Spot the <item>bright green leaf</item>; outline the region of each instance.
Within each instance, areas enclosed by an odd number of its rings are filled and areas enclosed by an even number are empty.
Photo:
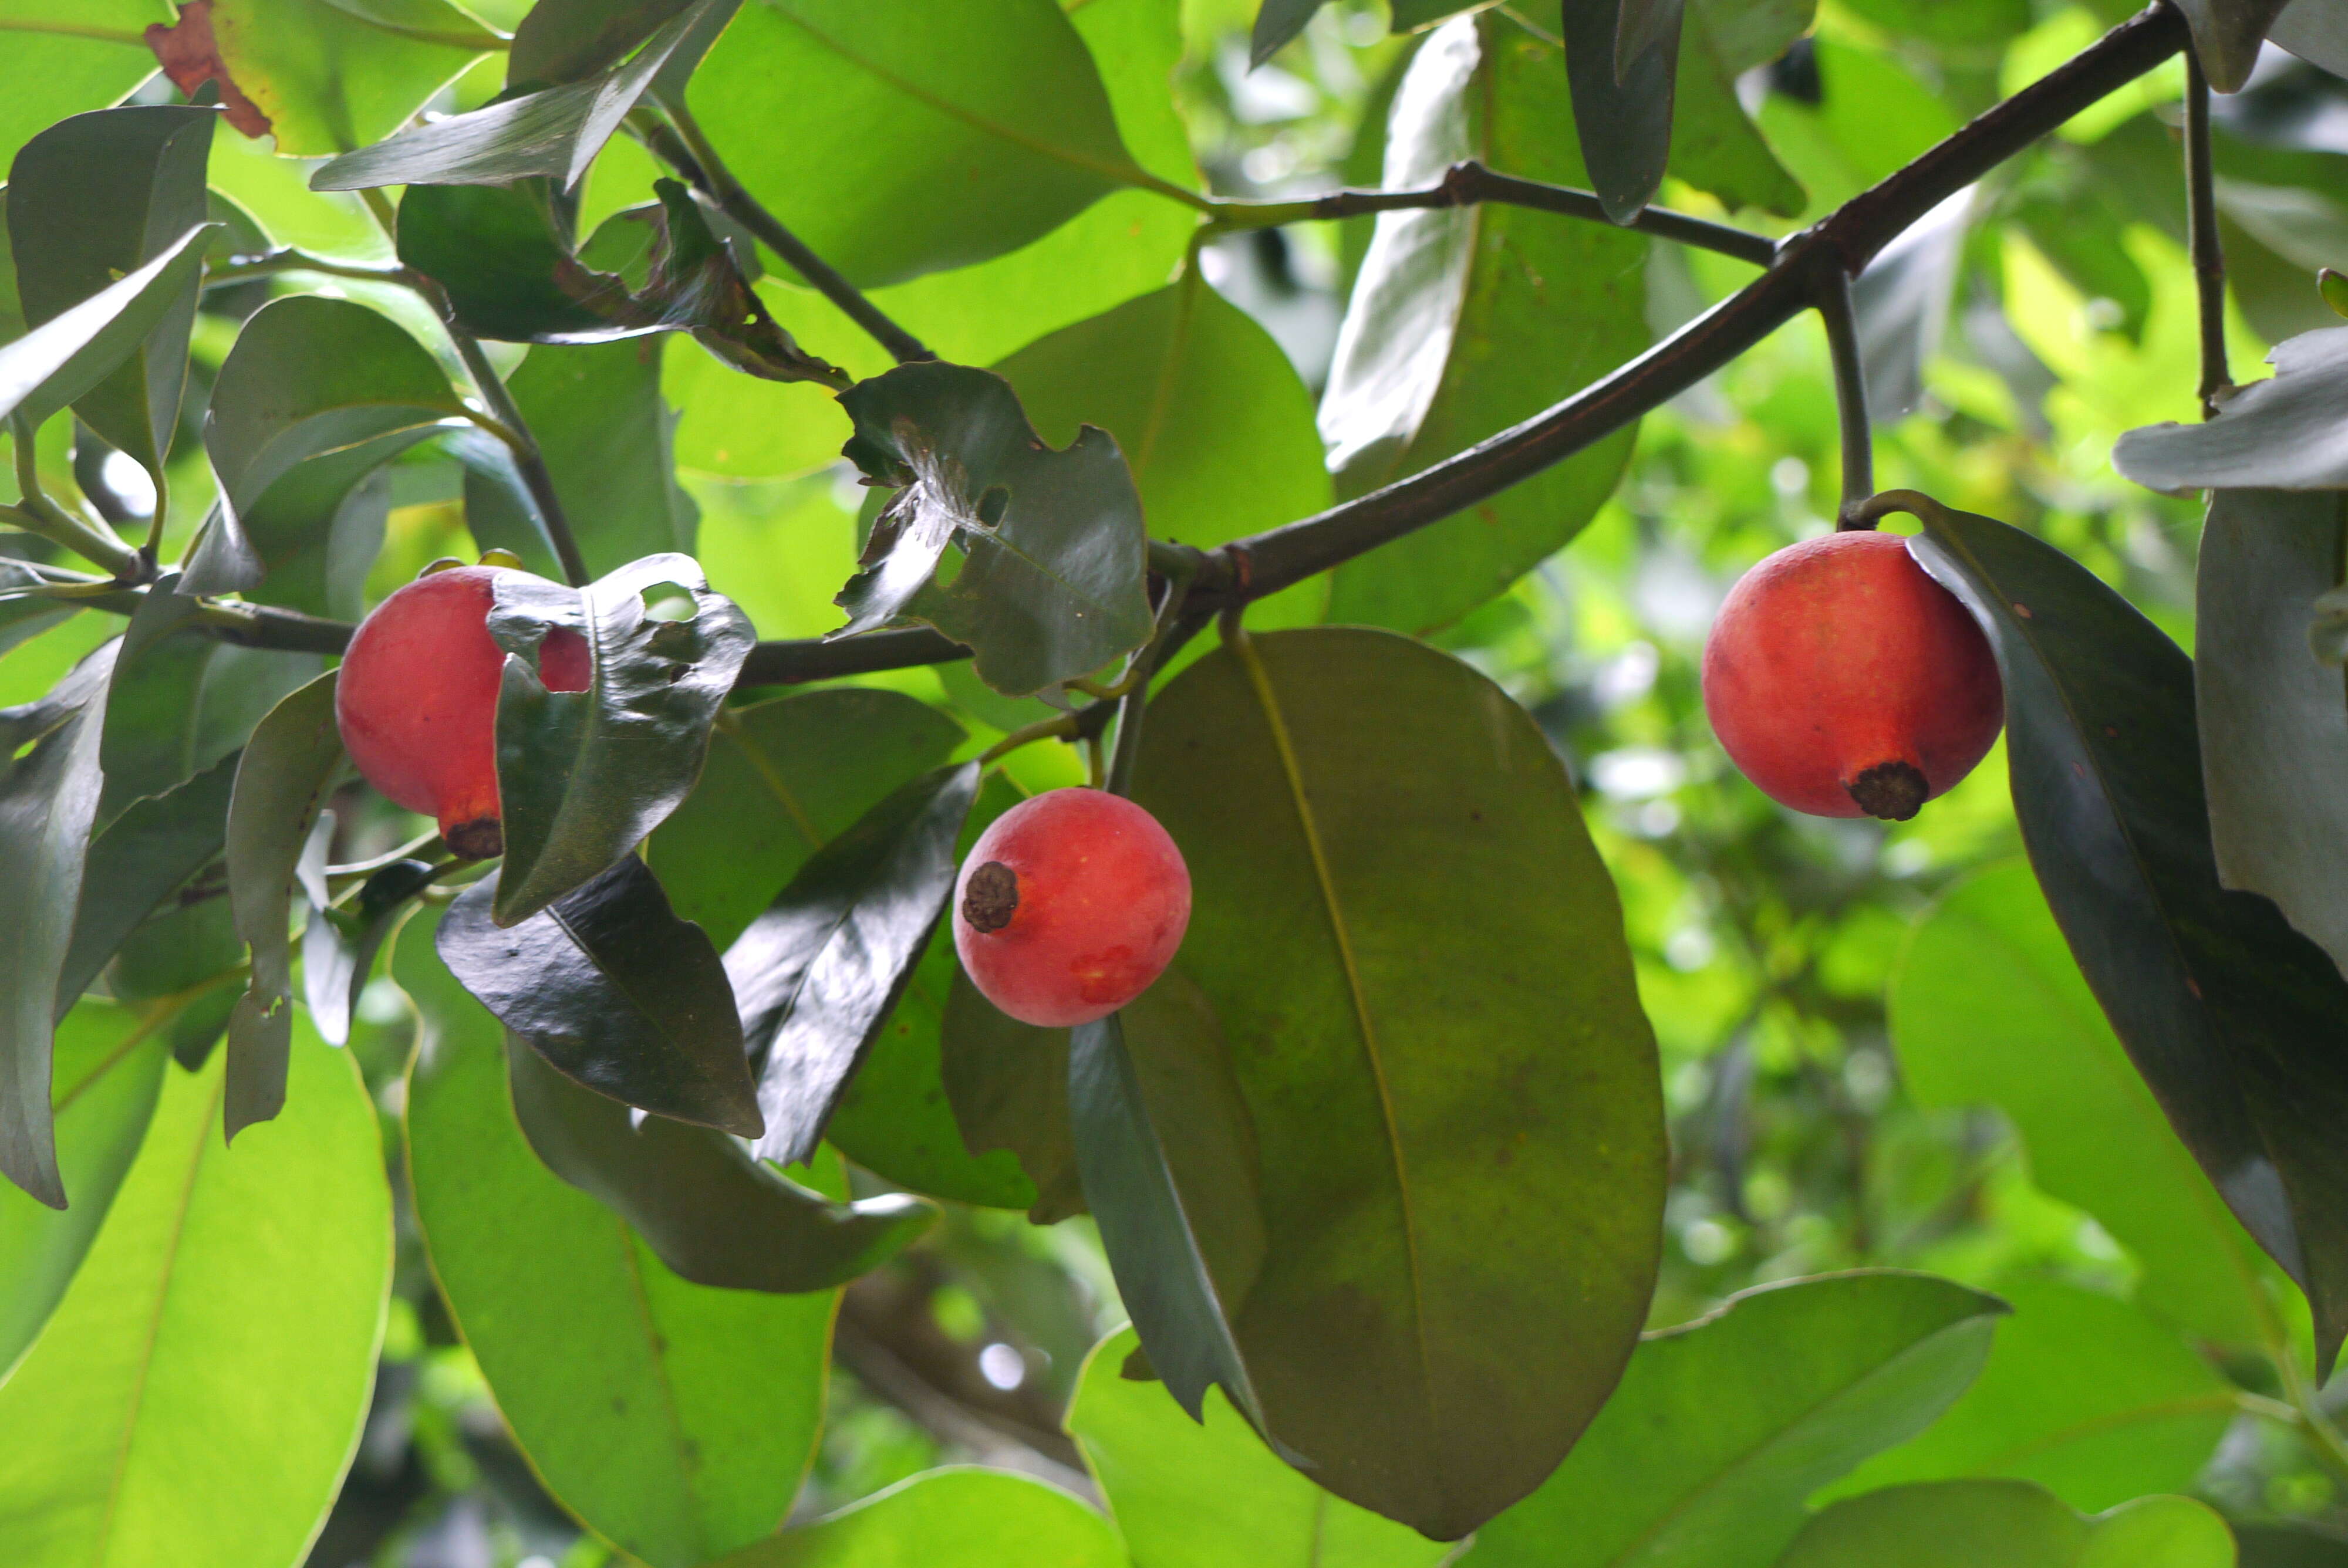
[[[1021,1474],[976,1469],[951,1469],[922,1474],[809,1525],[791,1530],[711,1564],[708,1568],[995,1568],[1014,1562],[1025,1568],[1125,1568],[1128,1559],[1114,1527],[1073,1497]]]
[[[1877,1568],[1894,1562],[1907,1568],[2234,1568],[2234,1542],[2224,1521],[2203,1503],[2176,1496],[2144,1498],[2092,1519],[2076,1514],[2043,1490],[2013,1481],[1954,1481],[1891,1489],[1849,1500],[1818,1515],[1782,1560],[1780,1568]]]
[[[20,1568],[239,1568],[298,1560],[323,1520],[358,1444],[374,1378],[392,1268],[391,1202],[373,1107],[353,1059],[307,1036],[296,1046],[286,1115],[224,1147],[219,1135],[225,1070],[217,1062],[197,1075],[169,1071],[146,1138],[78,1274],[29,1354],[0,1390],[0,1426],[10,1434],[11,1463],[0,1479],[0,1533]]]

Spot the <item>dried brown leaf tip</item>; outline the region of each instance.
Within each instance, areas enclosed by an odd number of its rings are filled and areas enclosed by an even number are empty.
[[[270,118],[237,86],[220,54],[211,24],[211,0],[190,0],[181,6],[176,26],[150,25],[143,35],[169,79],[192,98],[206,81],[218,84],[228,124],[247,137],[258,138],[272,129]]]

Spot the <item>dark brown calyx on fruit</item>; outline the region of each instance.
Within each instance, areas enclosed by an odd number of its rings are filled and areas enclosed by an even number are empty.
[[[1868,815],[1888,821],[1906,821],[1914,817],[1930,794],[1929,783],[1920,770],[1905,761],[1892,761],[1869,767],[1844,786],[1852,798]]]
[[[976,868],[966,882],[961,909],[963,920],[980,934],[994,933],[1009,924],[1019,904],[1017,874],[1001,861],[990,861]]]
[[[484,817],[460,824],[444,833],[444,841],[453,854],[469,860],[484,860],[500,856],[503,849],[501,825],[499,818]]]

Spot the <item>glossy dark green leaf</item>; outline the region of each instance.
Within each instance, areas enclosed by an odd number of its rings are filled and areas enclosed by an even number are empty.
[[[1652,200],[1660,187],[1670,149],[1682,20],[1678,5],[1665,5],[1665,20],[1646,49],[1626,58],[1618,54],[1618,19],[1626,0],[1564,0],[1562,11],[1567,70],[1570,77],[1573,120],[1590,169],[1591,180],[1611,220],[1626,223]]]
[[[2199,1339],[2235,1347],[2280,1346],[2285,1338],[2259,1252],[2169,1126],[2083,979],[2028,865],[2013,861],[1976,873],[1947,891],[1918,928],[1890,982],[1888,1011],[1904,1081],[1921,1106],[1943,1110],[1984,1103],[1997,1106],[2020,1132],[2036,1185],[2095,1216],[2140,1265],[2137,1302]]]
[[[1777,59],[1808,28],[1812,6],[1783,4],[1747,5],[1736,0],[1690,0],[1685,12],[1675,87],[1669,173],[1715,196],[1731,210],[1754,209],[1787,218],[1798,215],[1807,204],[1804,190],[1781,162],[1741,105],[1735,83],[1743,73]]]
[[[575,186],[687,35],[712,11],[732,8],[740,0],[698,0],[654,32],[629,59],[597,75],[500,99],[487,108],[432,121],[392,138],[336,158],[310,176],[312,190],[336,190],[399,185],[499,184],[542,176],[567,189]]]
[[[1136,1562],[1159,1568],[1213,1568],[1243,1563],[1251,1568],[1437,1568],[1454,1550],[1326,1493],[1272,1453],[1225,1399],[1210,1395],[1202,1423],[1189,1420],[1161,1388],[1123,1377],[1120,1370],[1138,1343],[1129,1328],[1103,1341],[1088,1358],[1067,1420]]]
[[[1207,1391],[1218,1386],[1260,1432],[1272,1423],[1231,1324],[1263,1266],[1264,1223],[1252,1131],[1210,1008],[1186,979],[1161,980],[1152,991],[1169,993],[1155,1009],[1139,1000],[1125,1010],[1068,1031],[1068,1108],[1073,1148],[1087,1205],[1098,1222],[1103,1245],[1149,1362],[1169,1393],[1194,1419],[1202,1419]],[[1127,1017],[1156,1038],[1147,1052],[1128,1048]],[[1147,1082],[1137,1061],[1145,1054],[1175,1070]],[[1217,1168],[1231,1179],[1212,1183]]]
[[[1028,1211],[1036,1204],[1039,1194],[1014,1154],[1004,1149],[974,1154],[966,1143],[946,1089],[943,1056],[943,1011],[959,969],[950,927],[942,926],[916,964],[904,995],[879,1032],[870,1051],[843,1093],[826,1131],[828,1140],[858,1164],[907,1190],[977,1205]],[[1064,1095],[1059,1115],[1065,1147],[1066,1116]]]
[[[2194,51],[2215,90],[2225,94],[2239,91],[2248,81],[2269,30],[2289,0],[2178,0],[2178,6],[2191,27]]]
[[[536,349],[510,380],[509,389],[537,439],[568,520],[591,572],[613,575],[641,558],[692,547],[696,507],[676,484],[671,445],[673,415],[659,395],[659,355],[654,344],[637,341]],[[469,473],[465,494],[469,525],[480,544],[511,548],[541,575],[560,575],[533,503],[518,480],[491,479],[491,468],[475,466]]]
[[[1234,1327],[1276,1438],[1311,1460],[1329,1490],[1442,1538],[1457,1538],[1525,1493],[1554,1467],[1614,1385],[1645,1313],[1657,1256],[1665,1159],[1653,1036],[1637,1003],[1613,886],[1590,844],[1570,780],[1529,716],[1475,670],[1406,639],[1364,629],[1265,633],[1193,664],[1153,703],[1133,793],[1182,847],[1194,880],[1194,914],[1179,960],[1219,1019],[1261,1148],[1266,1260]]]
[[[499,769],[505,856],[494,916],[508,927],[541,910],[631,851],[686,797],[701,770],[711,726],[755,638],[747,620],[730,601],[709,590],[698,565],[682,554],[656,554],[638,559],[578,591],[514,573],[499,578],[488,628],[508,652],[498,713]],[[582,635],[593,657],[591,684],[582,692],[550,692],[534,669],[538,643],[556,625]]]
[[[1073,1143],[1068,1096],[1069,1030],[1039,1029],[1008,1018],[981,995],[962,970],[954,960],[941,1018],[941,1076],[965,1147],[975,1156],[1006,1152],[1014,1156],[1036,1194],[1031,1201],[1031,1218],[1037,1224],[1054,1223],[1086,1209]]]
[[[74,1201],[66,1211],[49,1209],[14,1186],[0,1186],[0,1379],[14,1368],[63,1296],[98,1230],[141,1141],[155,1104],[169,1046],[149,1015],[93,1000],[67,1015],[57,1031],[52,1097],[61,1176]]]
[[[1712,1315],[1645,1338],[1613,1398],[1562,1466],[1533,1495],[1480,1530],[1472,1559],[1480,1568],[1583,1568],[1635,1563],[1653,1568],[1766,1568],[1803,1527],[1805,1499],[1867,1457],[1921,1430],[1960,1394],[1982,1366],[2003,1304],[1995,1298],[1929,1276],[1884,1271],[1849,1274],[1759,1287],[1735,1296]]]
[[[127,623],[108,686],[100,758],[105,778],[97,823],[102,828],[133,802],[166,794],[218,758],[198,758],[195,750],[206,671],[220,641],[197,632],[191,624],[197,602],[176,592],[178,575],[168,572],[139,603]]]
[[[581,82],[617,64],[693,4],[691,0],[542,0],[532,6],[516,28],[508,59],[508,86]]]
[[[2348,764],[2348,682],[2338,661],[2323,659],[2311,645],[2321,610],[2318,600],[2339,587],[2343,519],[2337,494],[2227,490],[2212,494],[2199,554],[2195,660],[2196,705],[2216,865],[2225,886],[2268,896],[2295,927],[2348,970],[2348,907],[2335,876],[2341,844],[2348,843],[2348,808],[2323,784]]]
[[[190,231],[138,268],[0,348],[0,415],[14,414],[35,426],[98,385],[159,329],[200,274],[208,229]]]
[[[908,777],[941,764],[963,737],[959,727],[934,708],[900,692],[837,687],[720,711],[713,732],[706,763],[691,795],[650,836],[644,853],[680,917],[698,923],[723,951],[757,917],[819,845],[839,835]]]
[[[1781,1560],[1781,1568],[1873,1568],[1896,1562],[1905,1568],[1974,1568],[1993,1563],[2003,1568],[2234,1568],[2234,1540],[2224,1520],[2203,1503],[2181,1496],[2146,1497],[2093,1518],[2080,1516],[2045,1491],[2022,1482],[1973,1480],[1888,1489],[1839,1503],[1817,1516]]]
[[[1999,522],[1927,505],[1931,516],[1910,552],[1981,620],[1997,651],[2007,702],[2006,733],[2016,813],[2039,879],[2091,988],[2169,1119],[2237,1216],[2305,1291],[2313,1308],[2318,1370],[2327,1374],[2348,1326],[2348,1154],[2332,1130],[2348,1112],[2348,1088],[2336,1065],[2348,1042],[2348,986],[2325,953],[2293,930],[2265,898],[2222,889],[2212,854],[2197,742],[2190,660],[2116,592],[2056,549]]]
[[[140,921],[222,852],[232,788],[242,757],[232,753],[162,795],[133,804],[93,839],[88,848],[71,943],[61,970],[56,1004],[60,1017],[79,998]]]
[[[1357,496],[1446,458],[1550,405],[1645,347],[1643,237],[1498,204],[1382,215],[1354,286],[1318,418],[1342,496]],[[1385,166],[1387,186],[1428,183],[1458,159],[1475,157],[1519,175],[1580,187],[1589,180],[1568,129],[1564,70],[1556,50],[1495,12],[1447,24],[1419,49],[1396,96]],[[1627,430],[1476,507],[1337,569],[1331,591],[1330,620],[1425,631],[1446,624],[1493,596],[1581,531],[1615,486],[1632,448]]]
[[[33,1348],[0,1389],[0,1424],[10,1435],[11,1463],[0,1473],[0,1537],[22,1568],[230,1568],[297,1562],[317,1532],[359,1445],[383,1337],[393,1263],[392,1204],[375,1108],[350,1053],[331,1050],[305,1032],[294,1053],[287,1115],[226,1149],[218,1139],[224,1071],[218,1062],[196,1075],[169,1071],[144,1141],[79,1271]]]
[[[486,50],[502,43],[471,15],[448,0],[376,0],[365,5],[320,5],[314,0],[212,0],[208,19],[220,63],[258,114],[281,157],[316,157],[345,152],[388,137]]]
[[[1262,66],[1283,46],[1299,36],[1320,8],[1323,0],[1262,0],[1251,31],[1249,56],[1251,67]]]
[[[2319,0],[2291,0],[2276,18],[2267,36],[2271,42],[2336,76],[2348,72],[2348,30],[2336,10]]]
[[[171,250],[190,230],[209,221],[204,169],[218,109],[141,105],[66,118],[26,143],[12,163],[6,195],[9,236],[26,320],[35,326],[47,322]],[[77,415],[103,437],[160,476],[177,425],[197,296],[195,279],[189,275],[128,362],[74,401]]]
[[[756,1149],[761,1157],[788,1165],[811,1155],[843,1091],[902,994],[947,905],[959,865],[953,850],[980,784],[979,764],[968,762],[938,769],[906,783],[813,855],[776,898],[726,950],[724,968],[740,1011],[742,1034],[757,1066],[757,1103],[766,1125]]]
[[[567,1077],[620,1104],[756,1138],[762,1129],[755,1091],[744,1055],[742,1029],[719,956],[698,927],[674,917],[657,880],[636,856],[624,855],[608,870],[520,923],[502,929],[491,921],[495,877],[473,885],[453,903],[437,928],[440,957],[476,999]]]
[[[610,1209],[549,1173],[514,1120],[502,1030],[438,960],[427,910],[399,936],[392,969],[420,1013],[419,1047],[409,1071],[406,1122],[416,1209],[438,1283],[512,1431],[539,1478],[602,1536],[657,1568],[696,1568],[714,1554],[765,1535],[782,1519],[812,1458],[823,1415],[825,1368],[836,1294],[775,1295],[697,1286],[677,1276]],[[845,1196],[844,1175],[829,1157],[808,1178],[832,1198]],[[548,1311],[549,1281],[561,1281],[561,1311]]]
[[[690,107],[748,190],[815,252],[859,284],[883,284],[984,261],[1039,238],[1119,186],[1148,179],[1128,153],[1085,43],[1054,0],[1007,0],[985,7],[942,10],[922,0],[763,0],[742,10],[691,82]]]
[[[252,978],[231,1019],[225,1106],[227,1134],[275,1116],[284,1102],[292,1024],[290,919],[297,862],[325,797],[343,770],[345,756],[335,712],[335,674],[330,671],[285,697],[256,728],[240,760],[225,825],[228,876],[235,934],[252,951]]]
[[[352,1016],[371,974],[374,959],[405,915],[407,900],[429,883],[436,869],[428,861],[398,860],[371,875],[351,904],[342,907],[320,907],[314,902],[304,937],[304,998],[321,1037],[337,1046],[348,1043]]]
[[[2331,489],[2348,485],[2348,425],[2339,415],[2343,388],[2348,388],[2348,326],[2296,336],[2269,354],[2277,373],[2227,397],[2217,417],[2201,425],[2166,424],[2128,431],[2114,450],[2114,463],[2125,476],[2150,488],[2174,493],[2198,489]]]
[[[1221,297],[1193,267],[1173,284],[1043,338],[997,365],[1045,442],[1057,446],[1075,441],[1085,424],[1108,431],[1127,457],[1149,532],[1159,538],[1205,548],[1313,515],[1331,504],[1331,485],[1309,394],[1287,356],[1259,323]],[[1250,610],[1254,625],[1274,626],[1317,620],[1328,589],[1318,581]]]
[[[8,758],[0,775],[0,861],[11,868],[0,884],[0,1174],[54,1209],[67,1204],[57,1162],[51,1113],[52,1050],[59,972],[68,954],[88,838],[102,786],[98,753],[103,728],[99,705],[118,644],[110,641],[81,661],[47,696],[27,705],[0,710],[0,751]]]
[[[377,312],[349,301],[299,294],[270,302],[245,323],[215,382],[205,425],[205,446],[221,485],[224,507],[191,565],[191,591],[212,592],[252,588],[263,581],[267,569],[296,555],[309,528],[288,539],[280,527],[263,528],[268,497],[283,481],[288,502],[307,499],[300,492],[341,485],[344,495],[374,467],[447,421],[466,417],[467,410],[437,362],[408,333]],[[330,528],[339,496],[312,498],[303,509],[314,520],[320,511]]]
[[[707,1568],[989,1568],[1015,1562],[1036,1568],[1124,1568],[1128,1560],[1115,1527],[1102,1515],[1070,1495],[1021,1473],[959,1467],[918,1475],[829,1516],[784,1532],[712,1563]]]
[[[963,979],[949,921],[935,929],[902,997],[834,1111],[826,1138],[856,1163],[908,1190],[973,1204],[1025,1210],[1037,1206],[1038,1190],[1007,1148],[975,1152],[965,1140],[946,1081],[945,1024],[950,999]],[[999,769],[986,774],[954,848],[958,865],[988,825],[1025,796]],[[1056,1130],[1059,1167],[1072,1194],[1076,1185],[1067,1131],[1065,1031],[1052,1031],[1058,1042],[1048,1049],[1058,1092],[1044,1111]],[[963,1001],[966,1018],[972,1006],[1003,1019],[973,993]],[[984,1071],[995,1064],[983,1060],[973,1064]]]
[[[2174,1328],[2115,1298],[2049,1279],[2016,1279],[1999,1287],[2015,1311],[1998,1327],[1995,1345],[1981,1375],[1937,1422],[1905,1444],[1876,1456],[1822,1495],[1824,1501],[1883,1486],[1960,1477],[2000,1477],[2035,1481],[2075,1508],[2094,1512],[2146,1494],[2187,1489],[2210,1458],[2239,1409],[2236,1391]]]
[[[1045,446],[1003,379],[968,367],[930,363],[903,365],[840,396],[859,432],[847,451],[869,477],[901,487],[875,526],[863,569],[839,597],[852,617],[841,635],[908,622],[924,622],[973,649],[977,673],[1000,692],[1024,696],[1097,670],[1147,641],[1152,625],[1144,587],[1145,534],[1135,483],[1113,436],[1085,429],[1065,451]],[[942,588],[932,579],[950,543],[968,552],[952,583]]]

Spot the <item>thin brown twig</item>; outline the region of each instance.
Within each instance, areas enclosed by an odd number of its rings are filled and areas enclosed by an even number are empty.
[[[2209,86],[2195,55],[2187,51],[2188,80],[2184,108],[2185,166],[2188,198],[2188,242],[2196,284],[2199,322],[2200,374],[2198,393],[2204,418],[2215,417],[2221,395],[2231,388],[2224,330],[2225,266],[2216,210],[2210,136]]]

